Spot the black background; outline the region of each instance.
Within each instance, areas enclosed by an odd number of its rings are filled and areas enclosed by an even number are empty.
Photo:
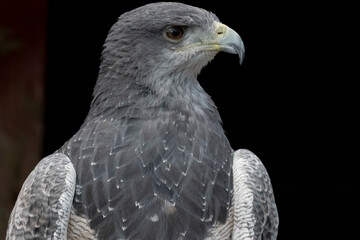
[[[215,13],[221,21],[239,33],[244,41],[246,52],[243,66],[239,66],[237,56],[221,53],[203,70],[199,77],[200,83],[212,97],[222,117],[225,131],[234,149],[246,148],[258,155],[266,167],[272,180],[280,218],[279,239],[345,239],[354,234],[359,223],[357,157],[354,153],[357,149],[358,137],[355,118],[358,111],[356,78],[348,73],[354,64],[350,57],[352,50],[350,46],[354,32],[347,26],[352,19],[337,6],[319,5],[302,2],[282,3],[250,1],[182,1],[189,4],[204,8]],[[108,31],[120,14],[149,2],[137,1],[104,1],[50,1],[49,6],[45,127],[44,155],[50,154],[58,148],[78,130],[88,112],[92,92],[97,76],[102,46]]]

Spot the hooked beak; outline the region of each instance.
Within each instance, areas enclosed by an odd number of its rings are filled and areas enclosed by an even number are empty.
[[[210,33],[208,32],[204,33],[200,37],[199,35],[200,41],[184,46],[180,48],[176,49],[176,51],[182,51],[191,48],[196,47],[200,48],[200,51],[221,51],[233,54],[238,54],[240,60],[240,64],[242,64],[245,54],[245,50],[243,42],[239,34],[229,27],[219,22],[214,21],[213,25],[213,29]]]
[[[219,45],[220,51],[222,51],[233,54],[238,54],[240,62],[241,65],[242,63],[244,58],[245,52],[245,50],[243,42],[239,34],[229,27],[223,24],[218,22],[214,22],[215,30],[215,32],[218,38],[217,43]]]

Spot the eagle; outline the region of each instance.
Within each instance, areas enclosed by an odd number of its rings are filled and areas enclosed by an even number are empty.
[[[238,55],[241,63],[245,52],[242,39],[234,30],[219,21],[216,15],[203,9],[179,3],[160,2],[148,4],[121,15],[111,29],[105,41],[98,75],[89,112],[78,132],[54,153],[42,159],[24,182],[10,216],[6,239],[152,239],[156,240],[199,239],[237,239],[272,240],[277,238],[279,220],[270,179],[264,166],[254,153],[244,149],[233,151],[223,129],[221,118],[213,101],[200,85],[197,78],[201,70],[221,51]]]

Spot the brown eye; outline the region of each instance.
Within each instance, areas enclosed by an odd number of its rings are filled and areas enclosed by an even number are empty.
[[[166,37],[170,40],[174,41],[178,41],[181,40],[184,34],[184,31],[182,27],[178,26],[174,26],[166,29],[164,33]]]

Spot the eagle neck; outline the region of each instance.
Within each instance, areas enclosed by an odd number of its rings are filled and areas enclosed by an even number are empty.
[[[94,92],[90,111],[87,120],[97,117],[106,118],[112,118],[119,109],[132,109],[142,111],[149,109],[159,108],[163,107],[170,110],[174,109],[186,111],[190,111],[199,116],[221,121],[215,105],[210,97],[204,90],[199,83],[194,73],[183,71],[168,71],[168,74],[159,74],[157,71],[150,74],[143,74],[139,71],[134,75],[122,72],[112,65],[107,66],[105,61],[101,66]]]

